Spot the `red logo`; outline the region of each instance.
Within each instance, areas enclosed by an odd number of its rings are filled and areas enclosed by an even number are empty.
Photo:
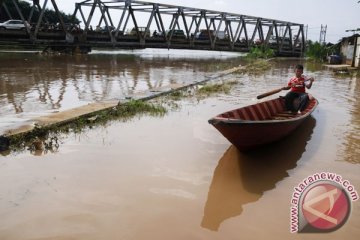
[[[349,215],[350,211],[350,201],[348,196],[342,188],[330,183],[319,183],[309,189],[306,193],[302,199],[301,207],[301,211],[307,226],[306,228],[306,232],[328,232],[333,231],[341,227],[346,221]]]

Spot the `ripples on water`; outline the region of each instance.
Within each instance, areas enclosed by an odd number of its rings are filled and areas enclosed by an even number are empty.
[[[43,56],[32,53],[14,53],[9,52],[0,54],[0,70],[1,74],[0,85],[0,114],[3,118],[0,122],[0,129],[12,124],[37,116],[67,109],[93,102],[122,99],[126,96],[175,83],[189,83],[200,80],[221,70],[244,64],[239,54],[199,51],[149,50],[119,51],[94,51],[91,55],[68,56]],[[351,75],[339,76],[323,68],[320,64],[305,63],[305,73],[314,76],[316,80],[311,91],[320,102],[320,107],[330,114],[334,128],[334,136],[347,161],[359,163],[359,151],[360,147],[359,138],[359,95],[360,91],[357,77]],[[301,61],[294,59],[273,61],[273,68],[263,73],[252,75],[235,74],[222,78],[222,80],[238,80],[239,83],[230,94],[220,95],[218,99],[238,105],[245,105],[257,102],[256,95],[284,85],[293,74],[293,66]]]
[[[0,69],[1,73],[0,84],[0,113],[2,117],[0,127],[10,125],[33,117],[67,109],[93,102],[121,99],[130,94],[142,92],[174,83],[190,83],[197,80],[201,80],[220,70],[244,64],[238,54],[200,51],[173,51],[149,49],[147,50],[121,51],[94,51],[91,55],[68,56],[41,56],[34,53],[4,52],[0,54]],[[359,86],[357,77],[350,75],[336,75],[325,69],[320,64],[306,63],[304,73],[315,76],[316,81],[312,90],[321,103],[320,108],[328,108],[335,120],[339,116],[338,130],[334,130],[335,138],[344,139],[342,135],[344,131],[351,144],[341,143],[342,149],[352,148],[357,154],[350,156],[344,154],[345,158],[352,162],[358,163],[359,143]],[[293,74],[293,67],[299,60],[278,60],[273,64],[273,68],[263,73],[255,75],[233,74],[222,79],[240,80],[238,86],[228,95],[223,95],[218,98],[236,105],[253,103],[257,94],[282,86]]]
[[[245,239],[291,239],[295,236],[288,233],[290,196],[293,188],[298,182],[316,171],[332,171],[341,174],[352,182],[357,189],[359,185],[358,170],[360,142],[360,96],[359,78],[351,75],[338,76],[318,64],[305,63],[305,72],[316,79],[310,92],[321,102],[310,118],[288,138],[249,154],[240,153],[207,123],[208,117],[233,108],[258,102],[255,96],[284,85],[293,74],[293,67],[302,61],[295,59],[278,60],[273,61],[273,68],[257,75],[234,74],[223,77],[218,81],[235,80],[239,81],[229,94],[221,94],[201,100],[186,99],[181,101],[183,109],[170,113],[160,120],[146,117],[125,124],[116,122],[81,133],[67,136],[56,154],[40,152],[31,153],[42,157],[36,157],[26,153],[15,156],[5,152],[0,160],[1,179],[0,184],[1,227],[0,236],[18,236],[22,239],[74,237],[78,239],[109,239],[125,235],[127,239],[182,239],[193,238],[214,239],[236,239],[240,236]],[[29,116],[62,110],[91,102],[118,99],[134,92],[139,92],[173,83],[187,83],[204,78],[222,69],[245,64],[235,54],[203,53],[196,55],[180,51],[173,55],[165,51],[154,54],[153,50],[137,51],[99,52],[85,56],[39,56],[32,54],[0,54],[0,110],[1,118],[0,123],[18,121]],[[334,239],[350,238],[358,233],[359,205],[355,202],[351,218],[343,230],[336,231]],[[295,235],[311,240],[321,235]],[[54,236],[54,225],[58,235]],[[331,234],[323,235],[327,240]],[[275,215],[277,221],[271,221]]]
[[[1,114],[19,113],[24,112],[53,110],[54,109],[62,110],[95,101],[104,101],[114,99],[120,99],[127,95],[174,83],[187,83],[204,79],[204,75],[219,70],[218,60],[222,59],[224,65],[231,66],[230,56],[234,58],[234,54],[225,55],[213,54],[178,52],[172,55],[163,51],[158,51],[154,56],[148,51],[137,51],[127,51],[105,52],[96,52],[90,55],[68,56],[42,56],[31,53],[0,53],[1,66],[0,95],[0,102],[2,106]],[[31,104],[37,104],[36,110],[31,108]]]
[[[339,160],[354,163],[360,163],[360,101],[359,97],[360,91],[359,77],[355,75],[337,75],[320,64],[308,63],[303,63],[305,67],[305,74],[316,77],[312,88],[308,91],[315,96],[320,102],[319,108],[324,114],[319,115],[322,121],[318,124],[327,124],[331,125],[333,130],[332,137],[337,146],[329,146],[329,152],[332,147],[340,149],[337,153]],[[234,76],[241,81],[233,90],[231,94],[223,95],[219,99],[242,106],[258,102],[256,96],[264,92],[274,89],[286,84],[288,79],[294,75],[293,69],[295,65],[302,62],[295,60],[287,60],[283,61],[279,60],[272,69],[262,74],[247,76],[248,75]],[[285,91],[279,94],[286,95]]]
[[[0,70],[1,74],[0,83],[0,115],[4,117],[0,124],[0,128],[17,122],[19,118],[26,119],[51,112],[64,110],[95,102],[124,99],[126,96],[175,83],[190,83],[197,80],[204,80],[204,76],[223,69],[224,67],[233,66],[232,60],[237,58],[240,54],[228,53],[218,53],[202,51],[192,51],[142,50],[132,51],[96,51],[92,54],[71,56],[45,56],[37,55],[33,52],[28,53],[14,52],[6,52],[0,53]],[[218,64],[221,58],[222,63]]]

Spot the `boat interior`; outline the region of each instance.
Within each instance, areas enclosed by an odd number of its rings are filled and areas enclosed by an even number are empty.
[[[304,115],[312,109],[316,103],[316,100],[313,98],[311,98],[305,110],[300,113],[293,113],[286,111],[285,104],[285,99],[282,97],[275,99],[236,109],[222,114],[217,117],[232,119],[237,119],[253,121],[272,120],[282,120],[289,119],[297,117]],[[298,102],[294,102],[294,105],[299,103]]]

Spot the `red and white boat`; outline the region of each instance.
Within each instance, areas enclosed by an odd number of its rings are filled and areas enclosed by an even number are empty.
[[[226,138],[241,151],[249,150],[261,145],[267,144],[281,139],[285,137],[295,130],[315,109],[318,104],[316,99],[309,95],[310,100],[305,110],[300,113],[295,114],[287,112],[285,106],[285,99],[282,97],[247,106],[222,113],[210,119],[209,122]]]

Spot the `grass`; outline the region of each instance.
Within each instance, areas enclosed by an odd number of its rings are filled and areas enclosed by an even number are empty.
[[[238,84],[240,82],[237,80],[230,80],[225,82],[217,83],[209,83],[202,85],[197,85],[189,87],[185,89],[173,91],[173,92],[167,95],[163,98],[158,101],[156,99],[156,102],[161,102],[162,106],[164,103],[169,106],[173,109],[178,107],[178,105],[173,102],[179,101],[186,98],[190,98],[194,97],[201,98],[207,97],[218,93],[223,93],[228,94],[233,86],[234,85]]]
[[[259,59],[255,61],[246,66],[246,72],[250,74],[255,74],[263,72],[270,69],[271,67],[271,63],[268,61],[263,59]]]
[[[219,83],[209,83],[202,85],[198,85],[190,87],[184,90],[179,90],[172,93],[166,96],[162,99],[159,99],[160,102],[165,102],[167,105],[172,106],[178,107],[178,104],[174,103],[174,102],[182,100],[186,98],[192,98],[201,99],[220,93],[228,94],[230,92],[234,85],[239,84],[239,80],[229,80]]]
[[[212,94],[221,92],[225,93],[229,93],[231,87],[225,83],[218,83],[214,84],[209,84],[205,85],[197,91],[201,95],[206,95],[208,96]]]
[[[235,60],[231,62],[226,62],[216,61],[213,63],[205,65],[205,71],[207,71],[211,72],[215,70],[216,71],[221,71],[226,70],[233,67],[237,67],[238,63],[238,60],[233,59]],[[242,59],[241,57],[238,59]]]
[[[10,151],[21,151],[27,149],[31,151],[39,150],[52,151],[59,147],[59,134],[77,133],[81,132],[88,128],[104,125],[113,120],[119,120],[126,121],[131,119],[136,116],[146,115],[155,116],[163,116],[167,111],[165,107],[138,100],[132,100],[127,103],[120,104],[113,108],[102,110],[76,118],[68,121],[50,125],[48,126],[43,126],[35,125],[34,129],[24,133],[8,136],[10,143]]]
[[[270,61],[263,59],[258,59],[252,60],[254,59],[249,59],[249,65],[248,63],[245,67],[238,70],[237,73],[253,75],[259,74],[271,69],[272,65],[270,62]]]
[[[238,84],[240,82],[237,80],[229,80],[231,81],[227,81],[220,83],[212,83],[207,84],[200,88],[198,90],[196,93],[198,96],[205,96],[203,95],[209,96],[218,93],[223,93],[228,94],[234,85]]]
[[[172,100],[177,101],[182,99],[187,96],[186,95],[185,91],[175,91],[171,93],[167,96]]]

